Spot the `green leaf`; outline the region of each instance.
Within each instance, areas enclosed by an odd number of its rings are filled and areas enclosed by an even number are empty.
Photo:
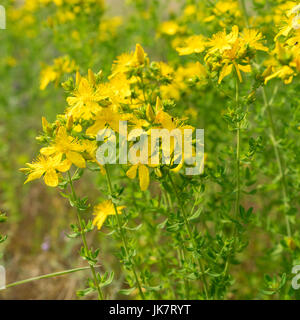
[[[133,231],[139,230],[142,226],[143,224],[142,223],[137,226],[135,227],[130,228],[132,227],[123,227],[128,230]]]
[[[162,229],[165,227],[168,221],[168,218],[166,219],[161,223],[157,225],[157,228]]]
[[[189,221],[197,219],[201,214],[202,212],[202,208],[199,208],[193,215],[188,218]]]
[[[79,297],[83,297],[88,295],[95,291],[95,289],[90,287],[88,288],[87,288],[83,290],[78,290],[76,293],[77,296]]]
[[[100,287],[104,287],[107,286],[112,283],[112,282],[114,278],[114,272],[112,271],[109,275],[109,276],[104,277],[106,278],[107,279],[103,279],[104,278],[103,276],[102,280],[103,282],[100,283]],[[108,276],[108,273],[106,273],[107,274]]]
[[[136,289],[134,286],[133,288],[127,289],[122,289],[118,292],[121,294],[125,295],[129,295],[133,293]]]

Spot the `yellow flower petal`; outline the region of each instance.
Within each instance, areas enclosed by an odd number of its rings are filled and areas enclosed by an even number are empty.
[[[251,65],[242,65],[238,64],[239,69],[246,73],[250,73],[251,71]]]
[[[145,58],[145,54],[143,49],[141,45],[140,44],[136,44],[136,49],[134,55],[138,63],[141,65],[144,63]]]
[[[50,168],[52,169],[47,170],[44,177],[45,184],[51,187],[56,187],[58,184],[58,176],[55,170],[55,169]]]
[[[96,225],[100,230],[108,215],[115,215],[116,213],[114,206],[111,200],[107,200],[100,203],[94,207],[94,211],[93,215],[95,215],[96,216],[93,221],[93,225]],[[122,214],[122,210],[126,207],[124,206],[118,206],[117,209],[118,214]]]
[[[72,162],[70,160],[66,159],[64,160],[57,166],[56,167],[57,170],[61,172],[65,172],[69,170],[72,164]]]
[[[140,187],[142,191],[144,191],[148,189],[149,183],[150,181],[149,176],[149,172],[148,168],[144,165],[139,165],[139,175]]]
[[[181,169],[183,167],[184,161],[182,161],[174,168],[170,170],[173,172],[174,172],[178,173]]]
[[[240,82],[242,83],[243,81],[239,68],[239,67],[234,61],[234,65],[238,76]]]
[[[228,65],[225,65],[222,69],[219,76],[218,84],[220,84],[224,78],[232,72],[232,66],[233,68],[232,64]]]
[[[86,130],[86,134],[89,135],[97,135],[99,131],[105,128],[106,121],[102,119],[98,119],[100,120],[96,120],[96,122],[90,127]]]
[[[86,167],[86,163],[85,160],[79,153],[71,151],[68,151],[66,154],[67,159],[69,160],[78,167],[80,168],[84,168]]]
[[[102,214],[98,214],[94,219],[93,221],[93,225],[97,226],[98,230],[100,230],[107,217],[107,215],[103,213]]]
[[[54,147],[45,147],[41,149],[40,152],[42,155],[49,156],[55,153],[58,150]]]
[[[31,181],[41,178],[42,174],[43,176],[44,170],[37,170],[39,171],[35,171],[30,174],[29,173],[27,180],[23,183],[25,184]]]
[[[137,172],[138,165],[133,165],[126,173],[127,176],[131,179],[135,179]]]
[[[118,214],[122,214],[122,210],[126,208],[126,206],[118,206],[117,209]]]

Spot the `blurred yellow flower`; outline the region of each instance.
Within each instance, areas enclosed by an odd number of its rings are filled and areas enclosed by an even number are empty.
[[[95,206],[94,209],[93,215],[95,215],[95,217],[93,221],[93,225],[98,226],[96,227],[100,230],[108,215],[114,215],[116,214],[114,206],[111,200],[107,200]],[[127,207],[123,206],[118,206],[117,209],[118,214],[122,214],[122,210]]]
[[[259,41],[260,41],[264,38],[263,37],[262,33],[254,29],[244,29],[241,35],[241,37],[243,44],[244,45],[248,46],[253,49],[263,51],[268,51],[268,48],[262,45]]]
[[[144,50],[140,44],[136,44],[135,52],[127,54],[127,53],[120,55],[114,62],[112,68],[112,73],[109,77],[109,79],[114,77],[115,76],[120,73],[124,73],[128,72],[131,68],[135,68],[144,64],[147,57],[147,56],[144,51]]]
[[[190,37],[189,37],[184,41],[184,45],[181,47],[177,47],[176,49],[179,53],[179,55],[189,55],[195,53],[200,53],[204,51],[205,49],[206,41],[204,36],[200,35],[195,35]]]
[[[44,67],[41,72],[40,89],[43,90],[48,86],[50,82],[55,82],[55,85],[58,85],[61,79],[64,74],[69,74],[76,71],[78,68],[76,65],[74,60],[70,60],[70,58],[66,56],[62,57],[60,57],[56,59],[54,59],[53,65]]]
[[[180,28],[180,27],[177,22],[173,21],[166,21],[162,23],[160,27],[160,31],[163,35],[164,34],[172,36],[179,32]]]

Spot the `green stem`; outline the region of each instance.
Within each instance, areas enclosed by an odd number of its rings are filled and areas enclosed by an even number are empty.
[[[60,276],[77,272],[89,269],[91,267],[83,267],[79,268],[76,268],[58,272],[48,274],[34,277],[22,280],[12,283],[6,285],[5,289],[2,289],[2,290],[24,284],[34,281],[44,279]],[[101,266],[97,266],[95,267],[99,267]]]
[[[274,93],[272,99],[268,101],[265,90],[266,89],[262,88],[262,93],[264,102],[267,112],[269,120],[270,126],[270,136],[274,150],[275,155],[277,164],[279,170],[281,186],[283,199],[284,203],[285,213],[285,218],[287,233],[288,237],[291,237],[291,228],[289,220],[287,215],[288,203],[288,198],[287,196],[288,192],[283,162],[282,156],[278,147],[278,142],[276,138],[276,130],[273,118],[271,103],[273,100],[274,95],[275,97],[275,92],[277,91],[277,87],[275,87]]]
[[[174,209],[172,201],[170,197],[170,195],[164,187],[162,183],[161,184],[160,183],[162,195],[164,196],[165,202],[166,205],[168,210],[174,212]],[[185,261],[184,252],[184,246],[182,241],[180,244],[180,248],[177,249],[177,256],[178,254],[177,260],[179,268],[182,268],[182,256]],[[189,283],[187,279],[185,277],[184,279],[184,290],[186,293],[187,301],[189,298]],[[169,281],[171,285],[171,278],[169,278]],[[175,291],[174,294],[175,296]]]
[[[196,245],[195,240],[191,231],[184,205],[183,205],[180,197],[178,193],[178,191],[169,171],[168,172],[168,176],[171,183],[172,187],[173,188],[179,204],[180,206],[185,225],[188,235],[192,242],[194,248],[193,248],[195,251]],[[204,271],[204,267],[202,262],[200,258],[198,258],[197,261],[201,274],[203,285],[203,287],[206,299],[208,299],[208,287]]]
[[[238,218],[240,203],[240,195],[241,191],[240,184],[240,121],[236,129],[236,158],[235,162],[236,180],[235,185],[236,183],[236,193],[234,211],[234,219]],[[239,107],[239,79],[236,73],[236,96],[235,100],[236,104],[236,111]],[[224,271],[223,272],[226,277],[229,267],[229,263],[230,255],[232,254],[229,254],[226,259]],[[236,224],[235,224],[232,231],[233,235],[233,245],[235,246],[237,238],[236,236],[237,234],[237,229]]]
[[[124,233],[123,227],[122,227],[117,208],[116,204],[113,202],[116,218],[119,230],[127,258],[128,260],[129,254],[127,240]],[[138,277],[135,268],[134,264],[132,264],[132,271],[134,275],[139,292],[142,299],[145,300],[145,297]],[[107,164],[105,164],[105,169],[106,173],[107,183],[110,195],[112,198],[113,192],[112,185],[110,175]]]
[[[80,230],[81,236],[85,251],[88,256],[89,252],[89,249],[87,244],[86,235],[85,237],[84,227],[82,222],[82,218],[79,210],[77,208],[77,217],[80,228]],[[92,275],[94,280],[94,283],[98,293],[98,298],[99,300],[103,300],[104,299],[103,294],[98,281],[94,266],[93,267],[90,263],[89,267],[91,270]],[[76,202],[77,198],[69,170],[68,173],[69,182],[72,192],[72,193],[73,198]]]
[[[184,287],[186,300],[189,300],[189,295],[190,297],[189,293],[190,289],[189,286],[189,282],[185,277],[184,280]],[[183,250],[182,249],[178,249],[178,256],[180,264],[180,267],[182,267],[182,259],[184,262],[185,258],[185,255]]]
[[[236,133],[236,191],[235,210],[235,220],[238,216],[239,209],[240,203],[240,123],[239,121]],[[238,110],[239,104],[239,80],[237,77],[236,82],[236,107]]]

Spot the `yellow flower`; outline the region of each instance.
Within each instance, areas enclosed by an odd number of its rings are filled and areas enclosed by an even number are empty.
[[[48,85],[50,82],[54,82],[55,80],[55,85],[58,85],[60,80],[64,74],[68,74],[73,72],[76,71],[77,67],[74,61],[69,59],[69,57],[65,56],[64,57],[60,57],[56,59],[54,59],[54,62],[52,66],[46,66],[41,72],[40,90],[44,90]]]
[[[96,161],[97,141],[93,140],[84,139],[81,144],[83,148],[86,155],[85,157],[87,160]]]
[[[96,140],[90,140],[86,139],[82,141],[82,146],[84,149],[84,157],[87,161],[96,162],[98,165],[100,169],[101,174],[104,175],[106,174],[105,168],[97,161],[96,156],[96,152],[98,147],[97,142]]]
[[[211,47],[208,51],[205,57],[205,61],[210,67],[212,71],[220,71],[218,81],[219,85],[225,77],[232,73],[233,68],[234,68],[240,82],[243,82],[242,78],[241,71],[247,73],[251,72],[250,58],[253,58],[253,51],[250,55],[247,49],[251,49],[255,52],[257,50],[268,51],[267,47],[263,46],[260,42],[263,38],[261,33],[253,29],[245,29],[239,37],[239,30],[238,26],[233,26],[231,32],[227,35],[225,31],[213,35],[211,40],[208,41],[208,46]]]
[[[140,188],[141,188],[142,191],[146,191],[148,188],[150,180],[149,175],[149,171],[146,165],[142,164],[138,163],[140,164],[132,165],[130,168],[126,173],[127,176],[131,179],[135,179],[138,171]]]
[[[93,225],[98,226],[96,227],[100,230],[108,215],[115,215],[116,213],[114,207],[114,206],[111,200],[107,200],[103,202],[94,207],[94,211],[93,215],[95,215],[95,217],[93,221]],[[118,214],[122,214],[122,210],[127,207],[123,206],[118,206],[117,209]]]
[[[114,104],[121,104],[121,103],[125,104],[130,102],[131,91],[130,88],[130,81],[127,79],[126,75],[122,73],[117,73],[114,77],[110,78],[110,81],[106,83],[103,83],[98,86],[98,90],[100,90],[103,96],[105,96],[110,99],[111,103]]]
[[[268,48],[262,45],[259,41],[261,41],[263,38],[263,34],[258,31],[254,29],[244,29],[242,34],[241,37],[241,38],[245,45],[249,46],[251,48],[262,51],[268,51]]]
[[[300,43],[300,29],[298,29],[297,31],[296,29],[295,35],[287,40],[286,43],[291,47],[296,46],[294,45],[299,45]]]
[[[146,108],[146,116],[147,120],[151,122],[155,120],[155,114],[153,109],[151,105],[149,103]]]
[[[177,47],[176,49],[179,53],[179,55],[189,55],[195,53],[200,53],[204,51],[205,49],[206,42],[205,38],[201,35],[195,35],[190,37],[185,40],[185,45],[182,47]]]
[[[172,77],[174,72],[174,69],[168,64],[164,62],[156,62],[158,63],[154,63],[152,64],[157,65],[160,70],[161,76],[166,77]]]
[[[40,90],[45,90],[49,83],[55,81],[57,78],[57,72],[55,71],[54,70],[52,66],[46,66],[41,72]]]
[[[181,132],[181,137],[175,136],[170,136],[170,151],[166,146],[162,145],[161,150],[162,148],[162,154],[167,157],[170,155],[174,155],[170,157],[170,165],[173,165],[175,160],[174,157],[178,157],[181,158],[180,162],[176,168],[171,170],[178,172],[183,165],[184,161],[184,130],[189,129],[194,130],[194,127],[189,125],[185,125],[182,120],[174,118],[167,113],[161,110],[159,110],[156,115],[155,123],[160,124],[162,129],[167,129],[170,133],[172,130],[179,129]],[[176,145],[183,146],[181,154],[174,154],[175,149]]]
[[[235,69],[240,82],[242,82],[242,76],[240,71],[246,72],[247,73],[251,72],[251,66],[250,64],[242,65],[236,62],[237,58],[237,47],[232,48],[234,49],[228,50],[224,53],[223,63],[224,62],[226,63],[225,64],[222,68],[219,76],[218,83],[220,84],[225,77],[232,73],[233,65]]]
[[[116,16],[115,17],[103,19],[100,24],[99,27],[99,40],[102,41],[107,41],[116,36],[119,27],[122,23],[122,17]]]
[[[179,100],[181,91],[186,93],[189,89],[188,82],[196,78],[198,79],[200,85],[203,85],[207,83],[207,72],[204,66],[198,61],[196,63],[190,62],[183,66],[180,66],[175,72],[173,80],[171,84],[161,86],[161,92],[162,98],[167,99],[172,99]]]
[[[144,50],[140,44],[136,44],[136,48],[134,53],[127,54],[127,53],[120,55],[114,62],[112,69],[112,73],[109,77],[109,80],[110,79],[114,77],[118,74],[120,73],[124,73],[128,72],[131,68],[135,68],[140,66],[144,64],[146,60],[147,56],[144,51]]]
[[[267,82],[277,77],[283,80],[285,84],[290,84],[292,81],[295,74],[294,70],[288,66],[282,66],[280,69],[270,75],[265,78],[265,84],[267,84]]]
[[[284,17],[284,26],[280,28],[280,32],[278,32],[274,39],[274,41],[278,41],[276,40],[281,36],[287,37],[289,34],[294,28],[294,17],[292,16],[288,17]]]
[[[107,125],[113,130],[116,132],[119,132],[119,122],[123,119],[121,114],[119,113],[111,107],[106,107],[108,108],[103,108],[96,114],[95,118],[95,122],[92,126],[87,129],[86,134],[96,136],[99,131],[100,130],[104,129]]]
[[[225,30],[217,33],[213,35],[211,39],[208,40],[208,46],[211,47],[208,52],[210,54],[214,53],[218,50],[221,54],[224,50],[228,50],[232,48],[232,44],[236,42],[238,35],[238,27],[234,26],[231,33],[227,35]]]
[[[237,22],[241,15],[239,4],[236,0],[226,0],[224,1],[218,1],[214,7],[213,10],[213,15],[209,17],[205,21],[208,22],[214,19],[215,19],[219,22],[220,26],[224,27],[227,23],[225,22],[229,22],[233,20]]]
[[[67,101],[70,106],[67,110],[68,116],[73,116],[74,121],[75,121],[81,118],[85,120],[90,120],[97,111],[99,111],[101,108],[98,103],[100,101],[106,97],[100,94],[99,90],[95,90],[93,86],[89,82],[86,78],[82,77],[79,82],[78,89],[73,93],[74,97],[67,97]]]
[[[286,243],[289,248],[293,251],[297,248],[297,244],[295,242],[293,238],[289,237],[285,238]]]
[[[180,27],[175,21],[166,21],[162,23],[160,27],[160,31],[163,35],[164,34],[172,36],[179,32],[181,28]]]
[[[126,114],[122,114],[122,120],[124,121],[128,121],[128,123],[131,127],[131,129],[141,129],[146,127],[149,126],[149,122],[147,120],[138,118],[133,114],[128,113]]]
[[[133,57],[133,53],[124,53],[119,56],[118,56],[116,60],[114,60],[112,68],[112,73],[109,77],[109,78],[113,78],[116,75],[120,73],[124,73],[127,72],[131,65],[131,64]]]
[[[84,151],[84,147],[81,145],[77,139],[73,137],[68,135],[65,127],[59,127],[54,142],[50,147],[46,147],[41,149],[41,154],[47,156],[53,155],[57,155],[61,157],[65,155],[67,159],[80,168],[85,168],[86,166],[85,160],[80,153]]]
[[[65,172],[69,170],[72,163],[67,159],[61,161],[62,155],[60,154],[54,157],[48,157],[41,155],[36,160],[31,163],[27,163],[28,168],[23,168],[19,170],[29,175],[25,183],[41,178],[44,174],[44,180],[45,184],[51,187],[57,187],[59,179],[57,171],[61,172]]]
[[[184,10],[184,16],[191,16],[197,13],[197,7],[194,5],[187,5]]]
[[[136,49],[134,54],[134,58],[136,62],[140,65],[144,64],[145,58],[145,53],[143,49],[140,44],[136,44]]]
[[[300,70],[299,66],[299,56],[300,58],[299,49],[296,45],[291,48],[283,45],[277,41],[275,49],[271,52],[271,58],[266,63],[268,67],[263,74],[265,78],[265,85],[269,81],[275,78],[279,78],[284,81],[285,84],[290,84],[292,81],[294,76],[296,76],[298,71]],[[296,70],[292,69],[296,67]]]

